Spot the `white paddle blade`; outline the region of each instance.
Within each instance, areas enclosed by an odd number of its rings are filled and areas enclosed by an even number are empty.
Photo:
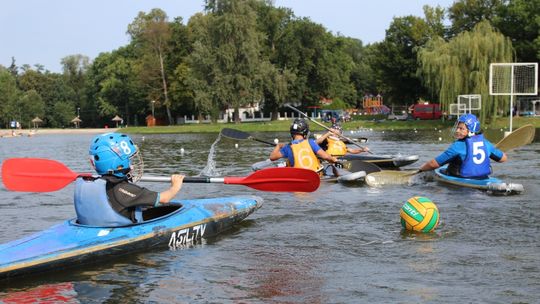
[[[380,187],[386,185],[409,185],[413,183],[413,179],[416,174],[421,172],[417,170],[407,171],[402,171],[382,170],[384,171],[369,173],[365,178],[366,184],[373,187]]]

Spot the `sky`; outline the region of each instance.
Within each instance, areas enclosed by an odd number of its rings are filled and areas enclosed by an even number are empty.
[[[51,72],[61,73],[61,58],[71,55],[80,54],[87,56],[92,60],[103,52],[110,52],[129,43],[129,37],[126,33],[128,24],[132,22],[140,11],[148,12],[154,8],[159,8],[166,12],[170,20],[180,16],[186,25],[191,16],[198,12],[203,12],[204,0],[92,0],[84,1],[62,0],[17,0],[0,2],[0,66],[9,67],[14,56],[16,66],[41,64]],[[394,17],[412,15],[423,17],[423,5],[450,7],[455,0],[274,0],[274,7],[290,7],[297,17],[308,17],[313,22],[321,24],[334,34],[360,39],[365,44],[381,41],[385,38],[385,32]]]

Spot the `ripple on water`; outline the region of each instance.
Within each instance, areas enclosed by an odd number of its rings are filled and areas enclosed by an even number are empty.
[[[540,143],[509,153],[509,163],[493,165],[495,174],[506,181],[522,183],[526,193],[516,196],[492,196],[480,191],[446,187],[430,180],[410,186],[374,188],[364,186],[346,187],[337,183],[323,183],[316,192],[306,194],[261,192],[242,186],[215,184],[185,184],[178,198],[193,198],[241,195],[259,195],[265,200],[263,206],[236,228],[204,243],[174,251],[164,248],[151,250],[98,265],[57,273],[55,278],[25,280],[16,288],[4,290],[1,298],[19,291],[29,292],[47,284],[72,284],[76,300],[85,303],[120,302],[188,303],[229,302],[266,303],[357,303],[361,302],[408,303],[418,302],[439,303],[488,303],[537,302],[540,256],[538,252],[540,207],[539,164]],[[144,144],[139,136],[133,136],[141,148],[148,174],[167,175],[178,172],[197,176],[209,163],[209,151],[214,143],[213,170],[226,176],[243,176],[251,173],[251,164],[267,158],[271,149],[252,141],[242,142],[238,149],[234,148],[234,141],[222,139],[216,143],[217,134],[176,134],[172,135],[145,135]],[[61,191],[45,194],[0,192],[2,243],[43,229],[74,215],[72,200],[73,188],[67,187]],[[370,137],[369,148],[378,154],[418,154],[420,159],[412,168],[435,156],[450,144],[449,138],[439,142],[440,132],[366,132],[359,134]],[[39,156],[59,160],[80,171],[90,171],[86,156],[90,137],[36,137],[34,142],[19,140],[16,149],[10,149],[10,157],[38,156],[33,144],[40,143]],[[429,196],[439,207],[441,223],[434,233],[412,234],[401,230],[399,211],[406,199],[416,195]],[[261,139],[288,138],[286,133],[257,133]],[[160,192],[168,187],[166,183],[142,183],[146,187]],[[183,156],[177,151],[185,149]]]

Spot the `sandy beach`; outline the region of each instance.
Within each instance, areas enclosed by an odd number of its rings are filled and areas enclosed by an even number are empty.
[[[14,130],[15,136],[32,136],[44,134],[97,134],[111,132],[116,132],[119,128],[82,128],[74,129],[76,128],[58,129],[43,129],[18,129]],[[9,129],[0,129],[0,137],[13,137],[13,130]]]

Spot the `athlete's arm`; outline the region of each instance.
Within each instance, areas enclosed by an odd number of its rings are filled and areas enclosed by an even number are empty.
[[[185,176],[176,174],[171,176],[171,185],[169,189],[164,191],[159,194],[160,196],[159,202],[162,204],[168,203],[175,197],[182,187],[184,177]]]

